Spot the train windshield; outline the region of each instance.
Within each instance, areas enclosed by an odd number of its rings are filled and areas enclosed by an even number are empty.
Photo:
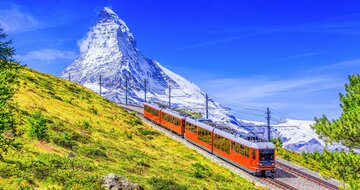
[[[260,161],[273,161],[274,159],[274,150],[260,150]]]

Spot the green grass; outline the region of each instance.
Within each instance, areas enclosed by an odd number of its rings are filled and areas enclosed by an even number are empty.
[[[28,69],[22,68],[19,73],[19,82],[11,102],[16,108],[15,116],[16,122],[15,141],[21,144],[22,148],[18,150],[10,150],[0,162],[0,189],[32,189],[36,187],[40,189],[100,189],[100,182],[103,176],[112,173],[125,177],[135,183],[141,184],[147,189],[219,189],[261,189],[252,183],[224,168],[219,166],[200,154],[169,138],[162,133],[143,123],[135,114],[127,112],[116,105],[85,88],[74,83]],[[76,157],[66,157],[71,151]]]

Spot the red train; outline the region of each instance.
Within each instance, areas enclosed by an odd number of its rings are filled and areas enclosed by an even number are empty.
[[[153,104],[145,103],[144,106],[144,116],[148,119],[174,132],[183,137],[188,141],[221,158],[226,161],[241,168],[246,171],[255,175],[261,175],[272,176],[275,171],[275,146],[271,143],[250,135],[240,133],[236,133],[229,128],[215,124],[211,120],[203,119],[197,119],[182,116],[181,114],[171,110],[162,108]]]

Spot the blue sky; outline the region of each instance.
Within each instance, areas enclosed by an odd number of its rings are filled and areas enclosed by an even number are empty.
[[[158,60],[161,64],[197,84],[214,99],[232,108],[241,117],[245,119],[259,114],[251,108],[261,109],[268,107],[301,119],[310,119],[325,114],[332,119],[340,115],[338,92],[343,92],[343,86],[349,74],[358,74],[360,70],[360,1],[337,1],[333,0],[315,1],[308,0],[298,1],[257,1],[208,1],[204,0],[182,1],[158,1],[154,0],[140,1],[100,1],[85,1],[61,0],[57,1],[3,0],[0,3],[0,23],[14,43],[18,60],[34,69],[55,75],[59,75],[63,68],[74,60],[79,54],[78,42],[96,21],[97,14],[102,7],[109,6],[125,21],[134,34],[139,48],[145,56]],[[263,120],[262,115],[256,120]]]

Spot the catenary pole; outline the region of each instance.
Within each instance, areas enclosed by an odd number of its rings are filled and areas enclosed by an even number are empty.
[[[169,98],[169,108],[171,108],[171,85],[169,85],[169,96],[168,94]]]
[[[147,82],[145,78],[144,81],[144,92],[145,90],[144,98],[145,104],[147,101],[147,95],[146,97],[147,93]]]
[[[100,74],[99,85],[100,89],[99,93],[100,91],[100,95],[102,95],[102,78]]]
[[[126,75],[126,79],[125,83],[126,81],[125,86],[125,95],[126,107],[128,104],[128,78]]]
[[[271,120],[270,114],[270,110],[271,109],[267,108],[266,113],[267,117],[266,115],[267,123],[267,136],[269,142],[271,140],[270,135],[270,118]]]
[[[208,119],[208,94],[206,94],[206,119]]]

